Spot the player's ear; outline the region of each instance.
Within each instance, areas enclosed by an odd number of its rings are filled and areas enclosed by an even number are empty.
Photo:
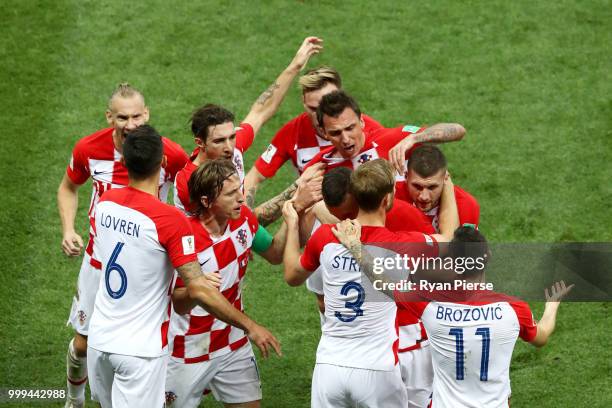
[[[149,112],[148,107],[145,106],[143,114],[144,118],[144,122],[147,123],[149,120],[150,116]]]
[[[161,167],[164,168],[167,166],[167,161],[168,163],[167,156],[164,154],[162,158]]]
[[[199,137],[195,137],[194,140],[195,143],[197,147],[199,147],[201,149],[205,149],[205,144],[203,140]]]
[[[122,154],[120,161],[121,164],[125,167],[126,167],[125,159],[123,155]]]
[[[365,127],[365,123],[363,117],[362,113],[361,115],[360,113],[360,125],[363,130]]]
[[[201,196],[200,201],[204,208],[208,208],[209,204],[209,201],[207,196]]]
[[[110,109],[107,109],[105,112],[105,116],[108,124],[112,126],[113,126],[113,118],[112,113]]]

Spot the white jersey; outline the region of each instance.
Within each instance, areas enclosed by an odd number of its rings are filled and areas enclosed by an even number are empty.
[[[408,294],[402,305],[412,310],[422,319],[430,340],[434,372],[432,403],[431,407],[508,407],[508,399],[511,393],[509,375],[510,362],[514,346],[518,336],[527,341],[531,341],[537,333],[537,328],[528,305],[524,302],[493,292],[484,291],[471,294],[469,302],[423,301],[427,297],[431,298],[431,294],[426,296],[418,293]],[[440,300],[448,299],[448,295],[433,295]]]
[[[314,272],[320,265],[323,282],[323,289],[325,300],[325,321],[322,327],[322,335],[317,352],[317,363],[330,364],[341,366],[374,370],[392,371],[397,363],[398,334],[395,303],[384,295],[373,289],[370,282],[362,273],[356,261],[345,248],[337,240],[331,230],[331,225],[326,224],[320,227],[309,240],[300,261],[303,268]],[[415,234],[424,242],[426,236],[418,233],[393,233],[383,227],[373,227],[363,226],[361,238],[363,242],[415,242]]]
[[[129,187],[112,190],[102,196],[98,205],[95,219],[96,241],[102,265],[102,272],[89,329],[89,346],[103,352],[144,357],[156,357],[166,354],[169,311],[170,288],[175,268],[196,259],[193,233],[187,219],[175,208],[161,202],[151,195]]]

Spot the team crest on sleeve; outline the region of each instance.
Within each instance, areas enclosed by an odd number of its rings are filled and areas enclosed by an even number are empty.
[[[242,228],[242,229],[239,230],[236,236],[238,241],[243,247],[244,248],[246,248],[247,244],[247,235],[246,230]]]
[[[195,252],[194,235],[189,235],[191,236],[186,236],[182,237],[182,240],[183,254],[186,255],[194,254]]]
[[[357,163],[362,164],[363,164],[371,160],[372,160],[372,155],[368,153],[364,153],[360,155],[358,161],[357,159]]]
[[[270,144],[267,148],[265,152],[261,155],[262,160],[269,164],[277,150],[277,149],[274,145]]]

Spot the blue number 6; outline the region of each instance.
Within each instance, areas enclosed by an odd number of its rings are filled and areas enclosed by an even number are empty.
[[[119,242],[114,249],[109,261],[105,270],[105,282],[107,291],[110,296],[114,299],[119,299],[124,295],[127,288],[127,276],[125,271],[121,265],[116,262],[120,252],[125,244],[120,242]],[[113,291],[110,285],[110,273],[113,271],[117,271],[121,280],[121,285],[117,291]]]
[[[351,322],[355,320],[358,316],[363,316],[363,311],[361,307],[365,300],[365,292],[362,286],[358,283],[354,281],[350,281],[345,284],[341,289],[340,293],[343,295],[347,295],[350,290],[355,290],[358,292],[356,301],[349,301],[345,302],[345,308],[355,311],[355,315],[352,315],[347,317],[343,316],[341,312],[337,311],[335,312],[334,316],[343,322]]]

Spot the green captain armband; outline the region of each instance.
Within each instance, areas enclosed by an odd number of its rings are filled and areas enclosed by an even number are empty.
[[[255,252],[260,253],[264,252],[269,249],[271,245],[273,240],[273,236],[267,231],[265,227],[259,225],[258,229],[253,239],[252,248]]]

